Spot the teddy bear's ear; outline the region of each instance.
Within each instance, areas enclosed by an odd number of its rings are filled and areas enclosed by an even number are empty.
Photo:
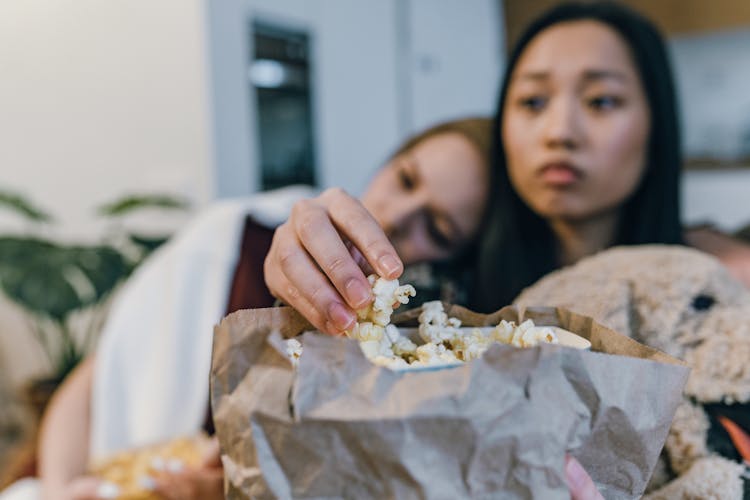
[[[563,307],[580,314],[592,317],[598,322],[624,335],[631,336],[635,333],[633,319],[632,284],[625,280],[610,280],[608,276],[599,274],[583,275],[573,272],[574,268],[569,268],[551,274],[523,291],[514,302],[517,306],[548,306]]]

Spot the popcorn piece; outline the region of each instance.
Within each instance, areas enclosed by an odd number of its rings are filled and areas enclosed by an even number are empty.
[[[517,347],[523,347],[523,338],[527,331],[534,328],[534,323],[530,320],[526,320],[517,327],[514,331],[513,336],[510,343]]]
[[[139,477],[137,481],[138,487],[142,489],[147,491],[151,491],[155,490],[156,486],[156,481],[153,477],[146,475]]]
[[[505,320],[501,320],[501,321],[492,331],[490,337],[495,341],[508,344],[511,343],[516,326],[514,322],[509,322]]]
[[[361,341],[379,341],[383,338],[385,331],[383,326],[369,322],[357,322],[347,334],[349,337]]]
[[[492,342],[492,339],[484,335],[478,328],[474,328],[470,333],[458,336],[455,339],[452,343],[454,352],[459,359],[466,362],[480,357],[487,349]]]
[[[357,311],[358,320],[371,322],[377,325],[384,326],[390,323],[390,319],[395,305],[408,303],[410,297],[416,296],[416,292],[413,286],[407,284],[400,286],[397,279],[389,280],[373,275],[368,275],[368,281],[372,287],[372,291],[374,296],[374,301],[366,307],[358,310]]]
[[[447,349],[444,344],[426,343],[416,349],[417,360],[411,363],[412,366],[435,366],[459,364],[461,362],[452,351]]]
[[[397,341],[392,344],[393,353],[397,356],[403,357],[407,355],[411,355],[412,357],[416,357],[416,353],[417,347],[409,338],[405,337],[400,337]]]
[[[286,354],[291,359],[292,365],[296,367],[298,365],[299,359],[302,353],[302,345],[297,339],[294,338],[286,340]]]
[[[513,337],[510,343],[517,347],[532,347],[537,345],[541,342],[558,343],[558,339],[554,333],[550,328],[536,327],[532,320],[526,320],[516,328],[513,334]]]
[[[151,468],[155,471],[160,472],[165,470],[166,468],[166,463],[164,459],[160,456],[156,456],[152,458],[151,463]]]
[[[460,320],[453,318],[448,318],[440,301],[431,301],[423,304],[423,310],[419,317],[419,333],[421,338],[428,343],[430,342],[438,344],[447,341],[451,341],[459,335]]]
[[[397,327],[391,324],[385,325],[385,332],[386,336],[391,343],[396,343],[401,337]]]
[[[104,481],[97,486],[96,494],[98,498],[105,499],[116,499],[120,494],[120,489],[117,484],[108,481]]]
[[[393,357],[394,355],[390,341],[384,336],[381,340],[368,340],[360,341],[360,347],[367,358],[373,358],[378,356]]]
[[[554,344],[558,343],[557,337],[551,328],[534,326],[525,332],[521,340],[523,347],[532,347],[537,345],[542,342]]]
[[[358,322],[346,333],[349,337],[360,341],[360,346],[365,356],[372,360],[377,357],[388,358],[396,358],[392,348],[396,342],[405,351],[411,348],[408,342],[400,340],[400,335],[397,328],[389,323],[395,305],[408,303],[409,299],[417,294],[412,285],[399,285],[398,280],[387,280],[370,275],[368,279],[375,297],[373,303],[357,311]]]
[[[167,471],[173,473],[177,473],[181,472],[184,468],[184,462],[178,459],[171,458],[167,462],[166,467]]]

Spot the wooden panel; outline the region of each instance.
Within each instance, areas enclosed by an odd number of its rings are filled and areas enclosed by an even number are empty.
[[[650,18],[667,36],[698,33],[750,27],[750,0],[623,0],[624,4],[628,5]],[[504,0],[504,8],[506,27],[506,40],[510,48],[529,22],[549,8],[560,3],[560,0]]]

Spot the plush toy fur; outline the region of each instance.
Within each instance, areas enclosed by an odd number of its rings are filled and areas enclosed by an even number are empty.
[[[619,332],[688,362],[692,369],[685,391],[685,398],[678,410],[669,433],[662,456],[644,498],[655,499],[742,498],[743,487],[741,476],[744,468],[740,464],[710,453],[706,443],[709,421],[701,403],[744,403],[750,401],[750,291],[732,277],[717,259],[692,249],[675,246],[651,245],[615,248],[585,259],[573,266],[551,273],[523,292],[515,301],[520,306],[543,305],[561,306],[589,316]]]

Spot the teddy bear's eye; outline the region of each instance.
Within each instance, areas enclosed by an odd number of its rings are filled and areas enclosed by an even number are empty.
[[[697,296],[693,299],[692,306],[694,310],[699,311],[705,311],[711,308],[715,303],[715,298],[709,295],[702,294]]]

